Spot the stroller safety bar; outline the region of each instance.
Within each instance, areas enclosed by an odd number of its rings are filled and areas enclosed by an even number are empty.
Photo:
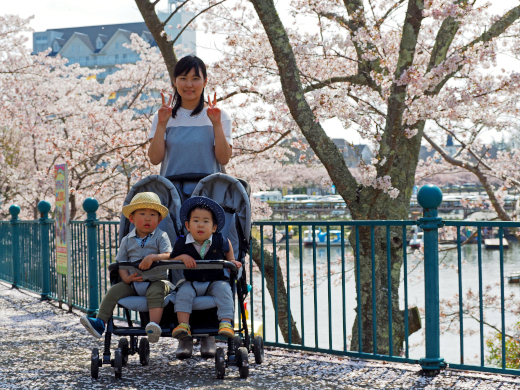
[[[236,265],[229,261],[225,260],[196,260],[197,266],[198,267],[189,269],[228,269],[233,274],[237,274],[238,271]],[[183,262],[178,260],[176,261],[162,261],[154,262],[150,268],[156,270],[181,269],[188,269]],[[113,263],[108,266],[109,271],[124,270],[129,270],[133,269],[137,270],[137,274],[141,275],[148,270],[144,271],[139,270],[138,267],[141,261],[137,261],[128,263]]]

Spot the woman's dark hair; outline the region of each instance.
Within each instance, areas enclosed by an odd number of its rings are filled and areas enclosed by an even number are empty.
[[[204,63],[201,59],[194,55],[190,55],[184,57],[178,61],[174,69],[174,75],[173,73],[174,80],[179,76],[184,76],[188,74],[192,69],[195,69],[196,74],[200,76],[206,81],[207,76],[206,67]],[[174,104],[172,110],[172,118],[175,118],[178,110],[181,105],[181,97],[175,87],[174,96]],[[198,106],[195,108],[191,114],[192,117],[202,112],[204,105],[204,89],[203,89]]]

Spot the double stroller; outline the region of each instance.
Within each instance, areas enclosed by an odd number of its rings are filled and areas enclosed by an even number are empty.
[[[127,364],[129,355],[138,354],[141,365],[148,365],[149,361],[150,348],[145,329],[149,319],[146,297],[146,285],[137,283],[133,285],[138,295],[120,299],[118,305],[123,308],[128,327],[117,326],[111,318],[106,327],[103,353],[101,357],[98,348],[93,348],[91,358],[91,378],[98,378],[99,367],[110,364],[114,369],[116,378],[122,378],[122,368]],[[249,199],[249,187],[247,183],[222,173],[217,173],[201,178],[191,195],[208,197],[221,205],[225,212],[226,222],[222,234],[230,239],[236,259],[244,264],[245,257],[249,249],[251,229],[251,209]],[[252,341],[246,321],[244,301],[248,293],[245,270],[242,266],[238,271],[233,263],[223,260],[197,260],[197,269],[228,269],[230,273],[230,282],[236,307],[236,298],[238,298],[238,331],[236,324],[232,323],[236,336],[227,340],[227,355],[220,346],[215,352],[215,362],[216,378],[223,379],[228,366],[238,367],[241,378],[247,378],[249,371],[249,353],[253,351],[256,364],[262,364],[264,356],[264,348],[262,336],[256,336]],[[145,178],[134,185],[125,200],[124,205],[128,205],[135,194],[142,192],[154,192],[160,197],[161,203],[169,209],[169,215],[160,222],[159,228],[167,233],[173,246],[178,236],[185,234],[184,225],[178,216],[182,201],[189,196],[182,191],[182,185],[176,186],[169,180],[161,176],[154,175]],[[192,337],[197,339],[218,335],[219,324],[215,302],[213,296],[200,296],[195,298],[190,319]],[[176,297],[175,287],[172,292],[166,296],[163,315],[159,325],[162,329],[161,337],[172,337],[172,331],[178,324],[174,308]],[[181,284],[184,278],[183,271],[186,267],[181,261],[162,261],[154,263],[151,267],[168,270],[169,280],[174,287]],[[109,267],[111,285],[120,282],[118,270],[129,269],[128,263],[112,263]],[[119,241],[134,228],[129,220],[121,215]],[[110,349],[112,335],[121,336],[112,360]],[[140,326],[133,325],[130,311],[139,312]]]

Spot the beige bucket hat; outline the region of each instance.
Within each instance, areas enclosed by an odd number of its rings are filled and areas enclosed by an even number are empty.
[[[152,192],[143,192],[135,195],[132,199],[129,205],[123,206],[122,211],[123,215],[127,218],[137,209],[142,209],[147,208],[155,210],[159,212],[162,218],[165,218],[169,213],[168,208],[162,205],[158,195]]]

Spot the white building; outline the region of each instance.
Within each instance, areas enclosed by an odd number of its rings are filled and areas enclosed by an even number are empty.
[[[260,192],[252,193],[251,195],[252,197],[257,198],[264,202],[269,201],[282,201],[282,193],[279,191],[258,191]]]
[[[124,43],[130,43],[130,37],[132,33],[136,33],[145,40],[153,47],[157,46],[155,41],[144,22],[132,23],[78,27],[58,29],[50,29],[46,31],[33,33],[33,52],[38,53],[46,50],[50,47],[52,51],[49,55],[54,56],[58,55],[68,59],[70,63],[79,63],[82,67],[102,68],[106,70],[96,77],[101,82],[107,75],[117,71],[116,64],[131,63],[138,62],[139,55],[124,47]],[[168,21],[165,32],[175,38],[183,27],[193,18],[194,13],[181,10]],[[181,44],[191,52],[196,54],[196,31],[187,27],[175,44]],[[159,17],[163,22],[170,16],[179,0],[169,0],[167,12],[158,12]]]

